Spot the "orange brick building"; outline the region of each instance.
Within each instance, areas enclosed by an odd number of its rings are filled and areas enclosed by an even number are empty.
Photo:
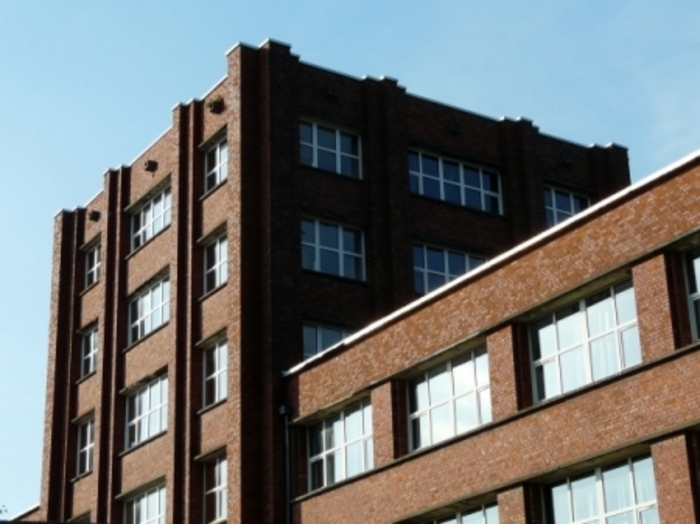
[[[528,121],[492,120],[410,95],[392,79],[354,79],[303,63],[283,44],[268,42],[259,48],[238,45],[228,53],[228,75],[201,99],[174,108],[173,126],[129,165],[105,173],[103,190],[85,207],[56,216],[44,471],[40,504],[20,519],[160,524],[165,522],[424,523],[696,522],[697,472],[696,327],[700,166],[695,155],[630,188],[626,152],[618,146],[583,147],[544,135]]]

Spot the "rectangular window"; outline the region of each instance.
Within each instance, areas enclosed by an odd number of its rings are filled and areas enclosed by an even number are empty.
[[[130,300],[129,307],[129,342],[134,343],[169,321],[170,305],[169,306],[170,294],[170,288],[169,279],[166,278],[153,284]]]
[[[415,450],[438,443],[449,438],[469,431],[492,420],[488,355],[485,348],[481,348],[470,352],[429,370],[409,383],[409,418],[411,442],[411,448]]]
[[[309,485],[311,490],[332,485],[343,480],[373,468],[372,411],[369,400],[365,400],[346,409],[334,416],[328,418],[308,429]]]
[[[164,486],[160,486],[144,492],[130,499],[125,502],[124,521],[125,524],[165,524],[166,502],[166,490]]]
[[[562,394],[614,374],[641,362],[641,354],[634,289],[630,280],[614,286],[553,313],[533,324],[530,331],[536,400],[543,400]]]
[[[168,380],[167,376],[161,376],[142,387],[127,398],[127,440],[126,447],[130,448],[166,430],[167,426],[167,418]]]
[[[227,179],[228,167],[228,156],[226,139],[223,139],[208,150],[205,156],[205,190],[209,191]]]
[[[595,523],[618,524],[656,524],[660,523],[657,507],[655,481],[651,456],[647,456],[629,460],[604,468],[599,468],[590,473],[566,479],[549,487],[545,491],[547,522],[551,524]]]
[[[364,265],[364,244],[362,231],[337,224],[311,219],[302,219],[302,268],[358,280],[364,280],[365,276]]]
[[[300,164],[317,168],[353,178],[361,179],[360,145],[359,136],[314,123],[301,122],[299,127],[300,139]]]
[[[101,249],[100,244],[96,244],[85,253],[85,273],[86,277],[85,284],[87,288],[98,281],[100,276],[101,254]]]
[[[96,370],[98,349],[98,328],[96,326],[92,328],[82,336],[81,361],[81,378],[88,375]]]
[[[227,282],[227,261],[228,251],[227,238],[223,236],[217,239],[209,245],[205,247],[205,291],[209,292]]]
[[[700,249],[688,254],[686,261],[686,272],[689,303],[689,310],[691,314],[691,318],[694,338],[696,340],[700,339]]]
[[[425,294],[466,273],[484,263],[486,259],[465,253],[419,244],[414,244],[413,249],[414,281],[414,288],[417,294]]]
[[[82,475],[93,470],[94,429],[94,418],[77,425],[77,454],[76,475]]]
[[[222,522],[226,520],[227,516],[227,460],[224,456],[211,462],[205,464],[205,523],[209,524]]]
[[[204,405],[207,406],[223,400],[227,395],[227,363],[228,349],[226,339],[218,342],[204,351]]]
[[[172,201],[170,188],[167,188],[156,195],[144,202],[132,216],[132,250],[135,250],[144,244],[170,224],[171,220],[171,207]]]
[[[550,227],[564,221],[575,214],[590,206],[588,198],[577,194],[549,187],[545,187],[544,192],[545,206],[547,226]]]
[[[350,334],[347,330],[337,327],[309,323],[305,323],[303,327],[303,342],[304,358],[308,358],[337,343]]]
[[[461,512],[457,514],[437,520],[432,520],[427,524],[499,524],[498,506],[494,504],[494,505],[485,506],[467,511]]]
[[[412,193],[466,207],[497,214],[503,214],[499,173],[476,166],[469,165],[416,151],[409,151],[410,189]]]

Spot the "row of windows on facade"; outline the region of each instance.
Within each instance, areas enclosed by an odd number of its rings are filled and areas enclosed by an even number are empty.
[[[503,200],[499,174],[493,170],[419,151],[409,151],[408,156],[410,191],[416,194],[461,206],[503,215]],[[341,130],[315,123],[301,121],[299,128],[301,164],[352,178],[362,179],[361,143],[357,135]],[[545,188],[544,193],[546,220],[549,226],[559,223],[588,206],[589,202],[585,196],[556,188]]]

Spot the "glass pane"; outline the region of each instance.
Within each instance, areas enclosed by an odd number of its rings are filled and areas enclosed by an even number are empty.
[[[318,350],[317,343],[316,326],[303,325],[303,351],[305,356],[308,356],[316,354]]]
[[[478,170],[465,166],[463,168],[464,180],[464,184],[476,188],[480,188],[480,178]]]
[[[301,228],[302,242],[313,244],[315,243],[315,222],[307,220],[302,220]]]
[[[635,516],[633,511],[629,511],[624,513],[613,516],[606,519],[606,524],[636,524]]]
[[[409,170],[412,172],[420,172],[419,165],[419,157],[418,153],[414,152],[409,152],[408,156]]]
[[[359,154],[359,146],[358,148],[359,141],[357,136],[352,135],[345,133],[341,133],[341,152],[349,154],[356,156]]]
[[[544,190],[544,192],[545,206],[551,208],[553,203],[552,194],[552,190],[548,188]]]
[[[420,194],[420,182],[418,176],[411,174],[410,178],[409,179],[410,188],[410,192],[414,194]]]
[[[313,151],[311,146],[301,145],[300,148],[300,160],[301,164],[310,166],[313,165]]]
[[[438,288],[446,283],[446,277],[442,274],[428,273],[427,278],[428,282],[427,283],[427,291],[431,291]]]
[[[433,405],[445,401],[450,397],[451,393],[450,375],[447,372],[447,365],[443,365],[428,371],[428,379],[430,399],[430,404]]]
[[[638,330],[637,326],[633,326],[633,327],[622,332],[623,358],[624,358],[623,367],[629,367],[641,363],[641,351]]]
[[[311,269],[311,270],[315,269],[315,250],[313,247],[304,245],[302,248],[302,267],[305,269]]]
[[[415,381],[410,389],[410,404],[412,413],[426,409],[429,405],[428,396],[428,390],[427,381],[422,377]]]
[[[427,248],[427,266],[429,270],[438,272],[445,273],[445,259],[443,250],[432,248]]]
[[[538,395],[538,399],[545,399],[559,394],[559,381],[557,371],[556,361],[550,361],[536,368],[536,378]]]
[[[582,338],[581,333],[581,322],[578,305],[575,305],[564,309],[556,313],[556,322],[559,345],[560,350],[580,344]]]
[[[413,447],[415,450],[430,444],[430,429],[428,423],[428,416],[426,415],[412,420],[411,425],[412,431]]]
[[[319,226],[319,244],[324,247],[338,249],[339,247],[339,233],[338,226],[331,224],[321,223]]]
[[[424,248],[421,246],[413,246],[413,259],[414,267],[420,268],[424,268]]]
[[[444,193],[444,200],[451,203],[456,204],[461,204],[461,190],[460,186],[455,184],[445,183],[443,187]]]
[[[460,395],[465,393],[474,389],[475,385],[475,374],[474,363],[471,358],[471,354],[469,354],[453,361],[452,366],[453,385],[455,395]]]
[[[328,420],[326,424],[326,449],[328,449],[342,445],[346,441],[344,431],[344,426],[343,421],[340,415],[338,415]]]
[[[343,249],[348,252],[355,253],[361,253],[360,244],[360,234],[358,231],[343,229]]]
[[[345,411],[345,437],[347,443],[358,439],[362,436],[362,416],[361,405],[357,405],[349,408]]]
[[[317,167],[323,170],[335,172],[336,170],[336,155],[335,153],[319,149],[317,152]]]
[[[619,371],[619,362],[616,345],[616,334],[612,333],[591,342],[592,372],[593,376],[593,380],[598,380],[611,375]]]
[[[354,178],[359,178],[359,163],[358,159],[346,156],[341,156],[341,160],[340,173]]]
[[[464,274],[466,271],[465,256],[460,253],[448,252],[448,269],[449,275],[455,277]]]
[[[573,195],[573,209],[574,213],[576,213],[588,207],[588,202],[587,198],[578,196],[577,195]]]
[[[482,425],[492,421],[491,401],[490,392],[490,388],[480,391],[478,395],[479,399],[481,421]]]
[[[363,434],[368,435],[372,434],[372,408],[371,404],[366,404],[363,408]]]
[[[419,269],[414,272],[414,289],[416,293],[421,294],[426,293],[426,290],[424,280],[424,275]]]
[[[612,300],[608,291],[604,293],[596,295],[586,300],[586,311],[589,336],[593,337],[599,334],[611,330],[615,325],[615,321]]]
[[[598,514],[598,504],[596,494],[596,480],[594,474],[580,479],[571,481],[571,490],[573,506],[573,520],[578,520],[593,517]]]
[[[555,326],[551,318],[547,318],[534,325],[535,336],[533,338],[533,359],[538,360],[541,358],[545,358],[553,354],[557,351],[557,343]]]
[[[478,415],[476,402],[477,400],[475,392],[467,395],[457,398],[455,403],[457,432],[459,434],[470,430],[478,426]]]
[[[443,161],[443,178],[450,181],[459,182],[460,180],[459,166],[456,163],[448,161]]]
[[[546,212],[546,222],[547,226],[551,227],[551,226],[555,225],[555,219],[554,214],[551,210],[547,209]]]
[[[308,123],[301,122],[299,128],[300,137],[300,141],[306,143],[310,144],[313,142],[312,133],[312,125]]]
[[[476,209],[482,209],[481,197],[481,193],[477,190],[465,188],[464,193],[464,206]]]
[[[329,149],[334,150],[336,149],[336,135],[335,130],[321,126],[317,126],[317,134],[318,146]]]
[[[325,349],[339,342],[342,338],[342,333],[340,330],[324,327],[319,328],[321,336],[321,350]]]
[[[455,516],[453,517],[448,517],[448,518],[437,521],[438,524],[458,524],[457,517]],[[462,520],[462,524],[466,522],[468,523],[469,521],[463,518]],[[479,524],[483,524],[479,521],[478,520]]]
[[[633,505],[632,494],[632,488],[630,470],[627,463],[616,467],[609,469],[603,471],[603,482],[606,512],[611,512],[623,509]]]
[[[636,500],[637,504],[649,502],[656,500],[655,480],[652,461],[651,457],[646,457],[633,461],[632,466],[634,480]]]
[[[690,292],[695,293],[700,287],[700,255],[697,251],[691,254],[692,258],[690,265],[689,271],[691,274],[688,279],[689,283]]]
[[[433,198],[438,199],[440,198],[440,188],[439,181],[435,179],[423,178],[423,195]]]
[[[349,477],[360,473],[364,471],[363,458],[363,441],[357,441],[347,447],[347,476]]]
[[[365,467],[366,470],[373,468],[373,441],[371,438],[364,440],[365,448],[365,458],[364,456],[366,462]]]
[[[635,320],[637,316],[634,292],[631,282],[626,282],[615,287],[615,300],[618,317],[618,324],[623,324],[629,321]]]
[[[640,513],[641,520],[641,524],[659,524],[660,520],[658,515],[658,511],[656,507],[653,507],[648,509],[641,512]]]
[[[316,489],[321,487],[324,485],[323,464],[323,460],[318,460],[311,463],[311,489]]]
[[[432,443],[438,443],[452,436],[453,432],[451,416],[451,408],[450,404],[444,404],[431,410]]]
[[[567,484],[565,483],[557,486],[553,486],[550,491],[551,495],[552,510],[553,512],[555,524],[567,523],[571,521],[569,509],[569,492]]]
[[[585,363],[584,348],[579,346],[562,354],[561,359],[562,392],[567,392],[577,388],[583,385],[587,382]]]
[[[482,175],[483,184],[483,188],[488,191],[495,193],[499,193],[499,179],[497,174],[488,172],[483,172]]]
[[[345,459],[344,457],[345,453],[344,449],[339,449],[333,453],[328,458],[328,474],[329,484],[339,481],[346,478],[345,469]]]
[[[485,203],[484,210],[491,213],[500,213],[499,201],[497,197],[491,196],[486,195],[484,199]]]
[[[320,250],[320,271],[323,272],[335,275],[340,275],[339,255],[336,251]]]
[[[350,255],[345,255],[344,257],[343,276],[348,278],[359,279],[363,279],[362,259],[361,257]]]
[[[476,380],[478,385],[482,386],[490,383],[489,375],[488,360],[488,355],[485,349],[475,352],[474,356],[476,363]]]
[[[323,433],[323,422],[309,428],[309,454],[311,457],[315,456],[319,454],[323,451],[323,441],[322,437]]]
[[[564,211],[568,213],[572,212],[570,197],[571,194],[556,190],[555,193],[555,205],[558,211]]]
[[[492,506],[485,508],[486,524],[499,524],[498,507],[496,506]]]
[[[439,177],[438,168],[438,159],[435,157],[427,155],[422,155],[422,173],[434,177]]]

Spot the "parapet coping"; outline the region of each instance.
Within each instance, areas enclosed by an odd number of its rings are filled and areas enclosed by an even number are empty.
[[[357,341],[379,331],[396,320],[419,309],[428,303],[447,295],[457,288],[480,277],[482,273],[488,272],[494,267],[514,259],[534,246],[558,235],[562,230],[570,228],[592,216],[623,201],[629,196],[642,191],[665,178],[671,178],[675,171],[700,159],[700,148],[654,172],[635,183],[602,200],[589,208],[550,228],[494,258],[467,273],[363,328],[323,351],[282,373],[285,377],[298,373],[313,365],[316,361],[344,347],[352,345]]]

